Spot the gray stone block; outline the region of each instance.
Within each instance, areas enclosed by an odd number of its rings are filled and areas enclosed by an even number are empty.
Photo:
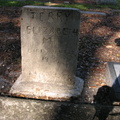
[[[108,62],[106,68],[106,82],[109,86],[113,87],[116,94],[116,97],[120,99],[120,63],[112,62]]]
[[[68,100],[72,97],[76,97],[80,96],[83,88],[83,84],[84,84],[83,80],[75,76],[75,74],[77,66],[78,48],[79,38],[80,20],[80,16],[81,14],[79,9],[69,8],[54,7],[38,6],[24,6],[22,10],[21,21],[21,39],[22,45],[21,43],[22,63],[22,75],[15,83],[9,92],[13,95],[31,96],[30,97],[45,99]]]
[[[82,104],[77,104],[66,102],[65,102],[45,101],[29,99],[25,99],[17,98],[6,97],[0,96],[0,120],[94,120],[103,120],[104,118],[107,120],[119,120],[120,118],[119,113],[120,115],[120,107],[118,106],[102,106],[98,105]]]

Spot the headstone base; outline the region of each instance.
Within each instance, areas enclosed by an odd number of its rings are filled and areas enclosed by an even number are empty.
[[[76,82],[74,86],[59,85],[58,83],[58,85],[54,84],[34,82],[32,81],[30,82],[22,81],[22,74],[17,80],[12,87],[10,91],[10,94],[13,96],[25,97],[30,98],[42,99],[49,100],[57,100],[64,101],[68,100],[68,101],[72,99],[70,98],[76,98],[80,96],[83,88],[83,84],[84,84],[83,80],[77,77],[75,77],[75,80]]]

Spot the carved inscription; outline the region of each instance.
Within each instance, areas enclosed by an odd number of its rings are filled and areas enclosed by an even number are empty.
[[[74,14],[70,11],[58,11],[60,10],[53,12],[55,11],[45,12],[44,10],[39,12],[40,11],[33,11],[30,9],[31,10],[28,9],[30,16],[30,18],[34,19],[39,18],[39,21],[47,21],[48,19],[48,21],[56,19],[57,20],[63,21],[63,17],[64,19],[64,20],[68,21],[73,15]]]
[[[32,27],[28,26],[26,28],[28,34],[32,33],[31,32],[31,28]]]
[[[48,15],[48,20],[50,20],[50,19],[54,20],[54,16],[53,12],[49,12]]]
[[[39,15],[40,22],[41,21],[43,21],[43,16],[44,12],[40,12]]]
[[[52,42],[52,38],[51,37],[47,38],[48,37],[43,37],[43,43],[47,43],[45,42],[50,43]]]
[[[31,34],[40,34],[53,35],[63,35],[72,36],[70,35],[78,36],[79,32],[77,28],[72,28],[74,29],[68,28],[48,28],[50,27],[46,28],[36,27],[27,26],[26,29],[27,33],[29,34],[33,33]]]
[[[42,61],[48,62],[48,58],[46,57],[42,57]]]
[[[39,11],[39,9],[37,10],[32,9],[28,8],[27,11],[29,15],[27,16],[30,16],[31,24],[26,26],[27,35],[28,34],[30,34],[46,36],[46,35],[49,36],[55,36],[53,35],[61,36],[62,34],[63,38],[65,36],[75,36],[77,37],[79,33],[78,27],[77,26],[75,27],[74,28],[69,25],[66,25],[67,21],[70,24],[69,22],[73,21],[74,17],[73,18],[74,14],[73,12],[68,10],[69,11],[65,10],[67,11],[61,10],[50,10],[48,11],[43,9]],[[54,26],[52,28],[51,23],[51,21]],[[41,38],[43,41],[44,44],[44,38]],[[79,12],[78,15],[79,17]],[[65,26],[67,27],[64,27]],[[50,40],[50,37],[49,38]]]
[[[27,50],[30,56],[35,55],[39,57],[36,57],[35,61],[43,63],[48,64],[53,62],[57,64],[58,65],[60,64],[64,66],[66,70],[70,65],[70,61],[72,65],[74,63],[70,59],[76,56],[76,52],[73,50],[74,51],[70,50],[75,48],[71,47],[71,48],[69,47],[76,44],[74,41],[78,38],[79,30],[78,24],[77,26],[75,22],[75,25],[74,22],[75,20],[76,23],[76,19],[74,20],[74,14],[73,14],[74,12],[67,10],[63,11],[65,10],[46,10],[42,9],[37,11],[36,9],[31,10],[30,8],[28,11],[28,17],[25,18],[27,18],[29,22],[24,21],[26,22],[25,26],[26,35],[27,37],[27,34],[30,39],[31,37],[29,45]],[[71,26],[72,23],[73,25]],[[73,41],[73,45],[72,43]]]
[[[35,12],[31,12],[31,18],[34,19],[35,17]]]
[[[28,53],[35,53],[40,51],[36,48],[34,50],[31,46],[31,50],[29,47],[28,49]]]

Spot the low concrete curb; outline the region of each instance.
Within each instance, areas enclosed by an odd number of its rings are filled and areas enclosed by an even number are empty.
[[[106,117],[107,119],[105,120],[119,120],[120,118],[120,107],[118,106],[102,106],[98,105],[82,104],[77,104],[65,102],[59,102],[47,101],[28,99],[16,98],[0,96],[0,120],[98,120],[99,117],[99,120],[103,120],[103,116],[104,118]]]
[[[95,15],[99,15],[106,16],[106,13],[102,12],[98,12],[88,11],[79,11],[83,14],[88,14]]]

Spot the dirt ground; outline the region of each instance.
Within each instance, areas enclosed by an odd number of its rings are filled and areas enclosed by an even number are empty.
[[[120,12],[106,11],[107,15],[106,16],[98,15],[93,15],[83,14],[81,15],[80,36],[79,48],[78,63],[76,74],[77,76],[81,77],[84,81],[85,83],[83,92],[80,98],[79,99],[80,102],[85,102],[90,103],[93,101],[93,97],[96,93],[98,89],[99,88],[106,84],[105,79],[105,73],[106,63],[109,62],[120,62],[120,44],[115,42],[120,40]],[[21,50],[20,29],[20,22],[21,8],[15,7],[0,7],[0,84],[0,93],[3,94],[8,94],[9,91],[12,85],[19,76],[21,73]]]

